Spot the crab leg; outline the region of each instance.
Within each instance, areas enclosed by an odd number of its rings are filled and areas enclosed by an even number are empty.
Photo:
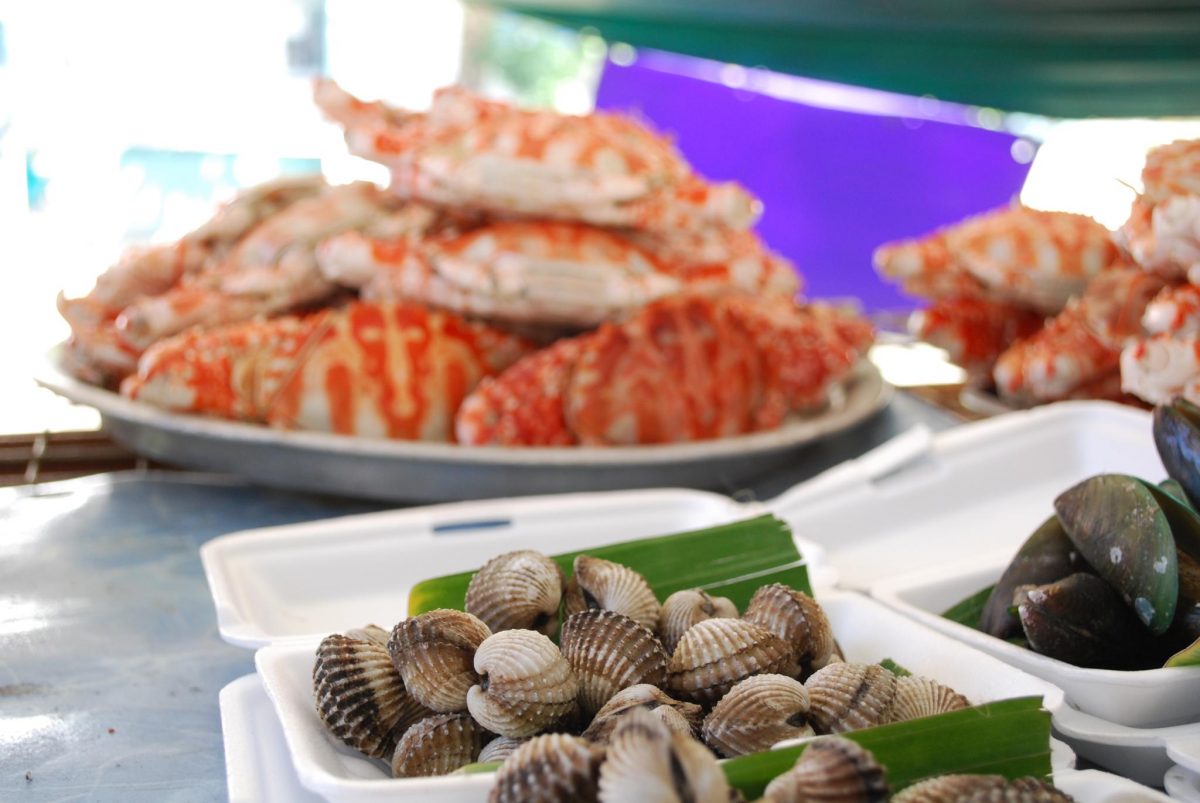
[[[928,308],[914,312],[909,319],[909,328],[914,337],[945,350],[951,361],[973,374],[989,373],[999,355],[1017,340],[1034,334],[1043,326],[1046,318],[1042,314],[1002,302],[966,297],[939,299]]]

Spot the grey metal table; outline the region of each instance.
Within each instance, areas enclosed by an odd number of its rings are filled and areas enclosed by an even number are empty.
[[[0,491],[0,787],[0,800],[94,801],[189,801],[226,799],[226,784],[217,694],[225,684],[254,670],[251,652],[226,645],[220,640],[197,549],[208,539],[231,531],[372,511],[386,505],[267,490],[224,477],[163,472],[131,472]],[[887,409],[857,429],[808,446],[789,467],[751,483],[748,491],[761,500],[879,444],[920,422],[940,431],[959,421],[948,413],[901,393]]]

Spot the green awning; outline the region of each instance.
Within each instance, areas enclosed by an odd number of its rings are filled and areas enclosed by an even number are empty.
[[[466,0],[474,4],[521,12],[572,28],[591,28],[609,40],[816,78],[982,106],[1062,117],[1115,116],[1200,116],[1200,0],[1123,0],[872,0]]]

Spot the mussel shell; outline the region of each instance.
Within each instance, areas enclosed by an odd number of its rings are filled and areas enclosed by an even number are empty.
[[[435,714],[410,726],[397,745],[391,759],[393,777],[420,777],[445,775],[476,761],[484,744],[491,736],[466,713]]]
[[[701,589],[684,589],[671,594],[662,604],[658,631],[662,637],[663,645],[668,653],[673,652],[683,634],[696,623],[711,618],[735,618],[739,615],[736,606],[732,601],[724,597],[714,597]]]
[[[836,650],[830,623],[821,606],[809,595],[780,583],[774,583],[759,588],[752,597],[743,616],[745,620],[762,626],[779,636],[794,652],[794,667],[784,674],[798,674],[820,668],[829,663]]]
[[[1178,572],[1175,541],[1167,518],[1151,490],[1141,480],[1123,475],[1105,474],[1092,477],[1063,492],[1055,501],[1055,509],[1068,536],[1090,566],[1116,590],[1143,623],[1155,634],[1162,634],[1170,626],[1178,595]]]
[[[1169,405],[1159,405],[1154,409],[1152,429],[1157,451],[1169,476],[1182,486],[1194,507],[1200,499],[1200,408],[1184,399],[1180,399]]]
[[[779,637],[765,628],[745,620],[717,618],[699,622],[686,632],[676,648],[668,665],[667,690],[675,697],[702,704],[715,703],[737,682],[753,675],[779,673],[794,660],[794,651]]]
[[[465,710],[467,690],[479,680],[473,664],[474,653],[480,644],[492,634],[486,625],[475,617],[462,611],[438,609],[398,622],[393,629],[387,650],[395,667],[401,674],[410,693],[424,705],[435,711],[446,713]]]
[[[533,550],[520,550],[500,555],[488,561],[472,577],[465,596],[465,609],[480,619],[494,632],[509,629],[532,629],[549,636],[554,636],[558,628],[558,613],[564,585],[563,573],[557,563],[541,553]]]
[[[1082,559],[1055,515],[1048,519],[1026,540],[995,586],[982,612],[979,629],[997,638],[1008,639],[1021,635],[1021,623],[1011,611],[1014,590],[1021,585],[1040,585],[1057,581],[1079,570]]]
[[[590,719],[614,694],[624,688],[642,683],[661,686],[666,678],[668,657],[662,646],[650,630],[628,617],[613,611],[594,609],[571,615],[564,623],[560,644],[561,651],[580,683],[579,704],[583,714]]]
[[[568,801],[593,802],[597,800],[600,765],[604,759],[604,748],[578,737],[564,734],[544,734],[526,741],[510,754],[496,774],[495,781],[488,797],[489,803],[564,803]]]
[[[578,555],[573,562],[573,573],[564,595],[563,607],[566,616],[590,609],[601,609],[612,610],[627,616],[653,631],[658,627],[660,607],[654,592],[641,574],[626,566],[603,559],[585,555]]]
[[[1027,777],[1011,780],[999,775],[984,775],[952,774],[926,779],[910,786],[890,798],[895,803],[1068,803],[1074,799],[1041,779]]]
[[[625,803],[630,800],[645,803],[730,803],[731,789],[720,766],[712,753],[688,735],[672,731],[662,721],[644,710],[636,710],[623,717],[612,735],[605,760],[600,770],[599,799],[602,803]]]
[[[646,710],[661,719],[671,730],[695,736],[700,732],[703,709],[698,705],[673,699],[660,689],[648,684],[640,684],[623,689],[612,697],[595,715],[582,736],[600,744],[607,744],[621,717],[633,710]]]
[[[872,753],[851,740],[840,737],[825,737],[811,742],[806,748],[792,769],[772,780],[765,789],[765,799],[774,803],[873,803],[888,800],[889,792],[885,768],[877,761]]]
[[[702,732],[705,743],[722,756],[731,757],[762,751],[783,740],[811,736],[815,733],[808,721],[809,703],[808,693],[800,682],[788,676],[776,674],[755,675],[738,683],[719,701],[704,720]]]
[[[893,706],[897,691],[897,678],[890,671],[876,664],[833,663],[814,673],[804,684],[810,699],[810,720],[818,733],[839,733],[885,724],[891,721]]]
[[[390,757],[399,739],[409,726],[430,713],[408,694],[385,649],[373,642],[336,634],[324,639],[317,648],[313,676],[316,711],[328,730],[343,743],[372,757],[386,759]]]
[[[1031,648],[1037,652],[1082,667],[1107,668],[1133,668],[1146,659],[1152,647],[1145,629],[1112,588],[1103,580],[1091,574],[1077,573],[1055,583],[1036,587],[1021,587],[1016,594],[1018,614]],[[1152,657],[1150,667],[1158,664]]]
[[[546,636],[531,630],[506,630],[488,637],[475,652],[473,664],[480,681],[467,692],[467,707],[473,717],[485,728],[499,735],[519,739],[534,735],[556,723],[575,709],[579,687],[578,680],[557,647]]]

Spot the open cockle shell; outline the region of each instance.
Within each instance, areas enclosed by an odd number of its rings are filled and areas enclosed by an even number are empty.
[[[466,713],[451,713],[429,716],[409,727],[397,745],[391,760],[392,773],[394,777],[419,777],[445,775],[477,760],[481,750],[490,735]]]
[[[325,638],[317,648],[313,676],[316,710],[324,725],[343,743],[372,757],[386,759],[390,757],[398,740],[411,724],[431,712],[410,696],[384,648],[375,643],[335,633]]]
[[[835,663],[817,671],[804,683],[810,699],[810,720],[818,733],[838,733],[885,724],[891,721],[893,704],[897,693],[897,677],[886,669],[874,664]]]
[[[607,744],[612,733],[623,716],[634,710],[644,710],[660,719],[672,731],[694,736],[699,733],[703,711],[700,705],[675,700],[657,687],[647,684],[639,684],[623,689],[615,695],[596,713],[588,727],[583,733],[583,737],[601,744]]]
[[[465,710],[467,690],[479,681],[473,666],[473,656],[478,646],[492,634],[482,621],[465,612],[446,609],[438,609],[399,622],[393,629],[387,649],[392,661],[412,695],[431,710],[445,713]]]
[[[711,752],[691,737],[671,730],[650,712],[635,710],[623,717],[612,735],[605,762],[600,769],[600,803],[624,803],[629,800],[644,803],[730,803],[731,789],[719,764]]]
[[[609,610],[589,610],[569,616],[564,623],[560,644],[562,653],[580,682],[579,702],[584,716],[591,717],[615,694],[623,688],[641,683],[660,686],[665,682],[668,656],[652,632],[628,617]]]
[[[653,631],[658,627],[660,607],[654,592],[641,574],[625,566],[607,560],[579,554],[574,560],[573,573],[564,597],[564,612],[566,616],[586,610],[597,608],[616,611],[627,616]]]
[[[793,653],[779,637],[759,625],[737,619],[709,619],[698,623],[686,632],[676,648],[668,665],[667,689],[672,695],[688,701],[709,704],[716,702],[738,681],[756,674],[779,673],[791,661]]]
[[[1068,803],[1074,799],[1039,778],[1027,777],[1010,780],[1000,775],[982,775],[952,774],[930,778],[909,786],[891,798],[892,803],[956,803],[960,801],[986,801],[992,803]]]
[[[967,698],[952,689],[929,678],[914,675],[898,678],[896,682],[896,693],[892,707],[892,721],[900,722],[962,709],[971,705]]]
[[[772,745],[782,740],[812,736],[815,732],[808,722],[809,696],[803,685],[795,679],[779,674],[755,675],[738,683],[719,701],[703,722],[703,737],[706,744],[723,756],[732,757],[770,749]]]
[[[518,739],[534,735],[556,723],[575,709],[579,684],[571,668],[558,649],[545,635],[527,630],[508,630],[490,636],[479,647],[474,656],[474,667],[480,681],[467,692],[467,708],[480,724],[496,734]]]
[[[830,662],[836,651],[831,625],[818,603],[809,595],[780,583],[775,583],[758,588],[747,606],[742,618],[766,628],[777,635],[795,651],[795,663],[800,670],[810,671],[822,668]]]
[[[552,637],[558,629],[558,613],[563,591],[564,580],[562,571],[554,561],[541,553],[533,550],[519,550],[498,556],[486,562],[472,578],[466,592],[465,609],[480,619],[494,632],[510,629],[530,629]]]
[[[689,589],[674,592],[663,602],[660,614],[659,629],[665,649],[669,652],[673,652],[679,640],[688,629],[698,622],[711,618],[735,618],[739,615],[736,606],[732,601],[724,597],[714,597],[700,589]]]
[[[851,740],[839,737],[827,737],[813,741],[804,751],[792,769],[772,780],[765,789],[765,799],[771,803],[872,803],[888,800],[889,790],[885,770],[870,752]]]
[[[597,799],[599,769],[605,755],[605,749],[579,737],[563,734],[543,734],[523,743],[509,755],[496,774],[495,781],[488,798],[489,803],[560,803],[564,801],[579,801],[583,803],[594,803]]]

